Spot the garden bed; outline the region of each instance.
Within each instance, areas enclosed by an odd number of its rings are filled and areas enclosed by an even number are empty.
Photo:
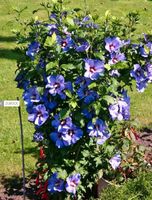
[[[22,179],[18,176],[16,174],[16,176],[8,178],[3,177],[1,178],[0,189],[0,200],[22,200],[23,198],[22,183]],[[145,155],[149,164],[152,164],[152,130],[146,129],[142,132],[140,133],[140,137],[137,142],[141,145],[146,147],[147,149],[146,153]],[[26,181],[26,200],[38,200],[38,199],[35,194],[35,186],[34,179],[31,179],[30,181],[29,177]],[[103,182],[102,181],[103,185],[101,183],[100,187],[104,189],[107,188],[108,184],[106,184]]]

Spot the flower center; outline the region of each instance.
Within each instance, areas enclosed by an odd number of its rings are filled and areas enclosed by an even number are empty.
[[[67,42],[65,41],[62,42],[62,47],[66,47],[67,46]]]
[[[72,187],[76,187],[78,185],[74,182],[76,181],[71,181],[70,186]]]
[[[37,116],[39,117],[43,116],[41,111],[38,111]]]
[[[118,61],[119,60],[115,57],[112,59],[113,63],[117,63]]]
[[[36,94],[32,94],[31,99],[35,100],[37,95]]]
[[[68,130],[68,135],[72,136],[74,134],[74,130]]]
[[[90,69],[91,74],[92,73],[96,71],[95,66],[91,66]]]
[[[112,44],[109,45],[110,50],[112,50],[116,47]]]
[[[60,84],[56,82],[54,85],[55,89],[59,88],[60,86]]]
[[[140,70],[139,68],[136,72],[136,74],[139,78],[142,74]]]
[[[99,125],[97,124],[96,123],[95,127],[98,131],[99,129]]]
[[[59,180],[57,180],[55,184],[56,187],[60,186],[61,181]]]
[[[63,121],[62,119],[60,123],[62,126],[66,124],[66,120],[64,119]]]

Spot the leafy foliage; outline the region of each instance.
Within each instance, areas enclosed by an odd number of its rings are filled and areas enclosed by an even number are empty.
[[[151,64],[151,42],[146,38],[142,44],[133,45],[128,38],[134,32],[138,19],[138,13],[132,13],[128,14],[126,23],[110,16],[109,12],[105,12],[105,16],[100,22],[97,16],[85,15],[81,9],[74,9],[70,11],[65,10],[61,1],[53,0],[51,4],[42,4],[43,9],[47,10],[48,20],[44,21],[40,21],[33,19],[25,24],[24,31],[17,33],[19,46],[23,54],[22,59],[18,61],[18,73],[15,80],[18,81],[18,87],[24,89],[23,98],[27,107],[28,116],[28,120],[35,125],[35,130],[34,137],[40,148],[40,158],[37,164],[38,172],[38,193],[42,199],[48,199],[50,195],[52,200],[59,197],[63,199],[70,198],[85,199],[93,195],[92,189],[99,179],[103,176],[110,180],[115,179],[120,182],[126,179],[137,167],[132,166],[136,160],[140,160],[138,157],[129,162],[128,156],[128,152],[132,151],[131,140],[124,134],[122,134],[122,120],[129,120],[130,114],[130,99],[127,95],[126,86],[131,85],[131,76],[137,81],[137,88],[140,92],[144,90],[148,83],[152,81]],[[139,153],[137,149],[133,147],[133,152]]]

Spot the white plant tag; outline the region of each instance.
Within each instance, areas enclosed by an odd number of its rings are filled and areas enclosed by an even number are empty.
[[[6,107],[19,107],[20,105],[20,101],[16,100],[4,100],[3,102],[3,106]]]

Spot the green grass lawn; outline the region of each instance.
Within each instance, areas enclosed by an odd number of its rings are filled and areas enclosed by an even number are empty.
[[[137,178],[133,180],[129,180],[124,184],[119,187],[111,186],[106,189],[101,193],[101,197],[100,200],[151,200],[152,198],[152,173],[150,172],[151,173],[141,174],[137,177]]]
[[[32,16],[31,11],[37,8],[41,0],[0,0],[0,100],[7,100],[16,99],[17,96],[21,97],[22,91],[16,90],[16,84],[14,81],[16,66],[16,59],[18,55],[14,50],[16,45],[14,36],[11,31],[13,29],[17,27],[15,20],[15,16],[13,13],[13,8],[16,7],[23,8],[26,6],[29,8],[25,11],[24,18],[26,19]],[[0,147],[1,151],[0,158],[1,164],[0,171],[0,175],[11,176],[15,174],[20,175],[21,173],[21,166],[20,143],[20,133],[19,124],[18,113],[16,108],[6,108],[0,107]],[[88,8],[91,12],[100,14],[102,16],[106,10],[111,10],[111,13],[121,18],[130,11],[138,10],[141,15],[141,19],[140,23],[137,28],[137,34],[150,31],[152,28],[151,18],[152,12],[152,2],[144,0],[88,0]],[[140,126],[148,126],[152,129],[152,92],[151,94],[152,85],[150,85],[143,94],[138,94],[140,93],[130,91],[131,99],[131,110],[132,118],[136,119]],[[35,159],[37,152],[35,154],[35,145],[32,141],[33,126],[27,122],[27,114],[24,107],[22,102],[22,109],[24,129],[25,145],[25,152],[26,174],[28,174],[34,169]],[[83,0],[72,0],[69,6],[74,7],[79,7],[84,8]],[[43,17],[43,14],[40,15]]]

